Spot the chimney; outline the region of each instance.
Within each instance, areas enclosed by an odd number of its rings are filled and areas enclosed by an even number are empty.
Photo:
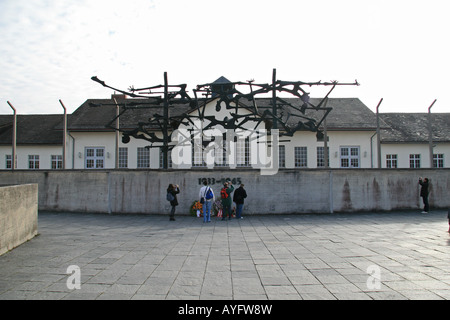
[[[111,95],[111,99],[112,99],[116,98],[114,99],[119,100],[127,99],[127,95],[123,94],[117,94],[115,93]]]

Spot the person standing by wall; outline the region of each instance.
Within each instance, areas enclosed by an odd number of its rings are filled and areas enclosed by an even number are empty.
[[[168,220],[173,221],[175,221],[175,218],[174,218],[176,206],[178,206],[177,195],[178,194],[180,193],[180,190],[178,185],[170,184],[169,185],[167,189],[167,200],[170,201],[171,206],[170,219]]]
[[[450,208],[448,211],[448,217],[447,215],[449,226],[449,230],[448,231],[450,234]]]
[[[244,184],[241,184],[239,188],[237,188],[233,195],[233,202],[237,203],[236,204],[236,218],[239,219],[243,219],[242,214],[244,204],[244,200],[247,196],[246,190],[244,188]]]
[[[204,223],[209,222],[211,222],[211,214],[212,204],[214,203],[215,199],[214,193],[211,187],[209,186],[208,185],[206,180],[204,180],[203,183],[204,186],[200,188],[199,197],[201,204],[202,202],[203,209]]]
[[[419,179],[419,183],[421,186],[420,196],[422,197],[424,206],[422,213],[428,213],[429,211],[429,204],[428,200],[429,192],[429,179],[420,177]]]
[[[226,182],[225,181],[224,186],[221,190],[222,204],[223,208],[223,212],[222,221],[226,218],[228,212],[228,214],[229,219],[230,221],[232,216],[231,212],[231,208],[232,202],[231,193],[233,192],[234,188],[234,186],[230,183],[232,182]]]

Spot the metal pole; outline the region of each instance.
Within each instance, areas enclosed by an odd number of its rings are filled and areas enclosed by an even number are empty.
[[[429,141],[429,150],[430,164],[430,168],[433,168],[433,145],[432,128],[431,109],[437,99],[435,99],[428,109],[428,123]]]
[[[168,127],[169,111],[168,90],[168,83],[167,72],[164,72],[164,112],[163,133],[163,169],[168,169]]]
[[[379,109],[380,106],[383,100],[383,98],[381,98],[376,108],[376,113],[377,131],[377,165],[380,170],[381,167],[381,143],[380,128]]]
[[[7,101],[8,105],[12,108],[13,112],[13,123],[12,142],[12,154],[11,165],[11,169],[14,170],[16,169],[16,155],[17,127],[17,114],[16,110],[9,101]]]
[[[119,106],[116,99],[117,98],[113,98],[116,105],[116,120],[115,139],[115,169],[118,169],[119,167],[119,137],[120,139],[119,132],[119,128],[120,124],[119,117],[120,111]]]
[[[333,192],[333,171],[331,170],[329,170],[329,209],[330,213],[334,213]]]
[[[272,129],[277,129],[277,113],[276,94],[276,70],[274,67],[273,71],[272,84],[272,104],[273,122]]]
[[[327,125],[327,118],[325,117],[323,124],[324,122],[324,167],[328,169],[329,167],[329,159],[328,144]],[[326,98],[323,108],[326,108],[328,102],[328,98]],[[326,114],[326,111],[325,112]]]
[[[65,169],[66,169],[66,145],[67,127],[67,110],[61,99],[59,101],[62,106],[64,110],[63,127],[63,133],[62,152],[63,152],[62,157],[62,168]]]

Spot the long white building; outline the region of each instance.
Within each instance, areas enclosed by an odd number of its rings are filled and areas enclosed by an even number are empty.
[[[13,170],[12,153],[16,155],[15,169],[23,170],[100,169],[162,169],[162,149],[157,145],[150,146],[148,140],[131,138],[128,143],[117,131],[107,127],[115,118],[117,109],[112,99],[89,99],[67,118],[68,124],[66,133],[63,129],[64,116],[60,114],[42,115],[17,115],[15,149],[13,139],[14,120],[12,115],[0,115],[0,170]],[[383,113],[379,115],[380,136],[377,135],[377,116],[357,98],[330,98],[327,106],[333,108],[320,128],[326,132],[329,168],[377,168],[379,158],[382,168],[449,168],[450,146],[450,113],[433,114],[421,113]],[[266,129],[267,123],[252,118],[248,123],[248,133],[237,132],[229,136],[224,128],[208,127],[208,120],[193,125],[179,124],[178,130],[191,133],[188,138],[184,137],[182,148],[178,148],[181,140],[170,142],[175,148],[169,153],[169,168],[222,167],[239,167],[259,169],[272,160],[271,145],[278,145],[277,168],[300,169],[325,168],[325,139],[308,130],[296,131],[293,136],[281,136],[276,144],[252,139],[251,133],[273,142],[274,136]],[[156,113],[163,114],[160,109],[135,108],[120,116],[119,129],[132,129]],[[216,99],[205,101],[205,115],[223,118],[230,115],[231,110],[223,108],[217,113]],[[194,114],[198,111],[190,105],[178,105],[170,109],[171,115],[182,114]],[[241,104],[236,110],[244,118],[249,111]],[[271,99],[261,98],[255,101],[260,106],[269,105]],[[114,96],[119,103],[134,101],[123,96]],[[300,104],[299,99],[289,98],[291,104]],[[162,137],[161,131],[156,128],[153,134]],[[378,154],[378,138],[380,138],[380,158]],[[100,104],[104,106],[93,107]]]

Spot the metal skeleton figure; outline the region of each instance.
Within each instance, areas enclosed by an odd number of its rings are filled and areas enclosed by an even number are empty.
[[[145,88],[135,89],[132,85],[127,91],[118,89],[108,85],[103,81],[95,77],[90,78],[105,87],[135,99],[125,100],[119,104],[115,100],[113,104],[122,109],[115,116],[106,126],[122,133],[122,143],[128,143],[131,137],[146,140],[150,142],[149,148],[155,147],[162,148],[163,156],[163,168],[168,169],[168,152],[173,148],[172,135],[182,124],[186,126],[195,125],[195,121],[209,121],[203,130],[220,126],[225,129],[238,130],[249,130],[244,124],[255,122],[254,129],[263,122],[268,130],[279,129],[279,136],[291,137],[299,130],[315,131],[318,137],[324,137],[319,127],[332,109],[327,106],[328,97],[337,85],[360,85],[357,81],[350,83],[340,83],[336,81],[324,82],[305,82],[297,81],[293,82],[276,80],[276,69],[273,69],[272,84],[255,84],[253,80],[242,82],[230,82],[224,78],[220,78],[216,82],[199,85],[193,90],[194,98],[190,97],[186,90],[186,84],[174,85],[168,85],[167,73],[164,73],[164,84]],[[135,109],[153,109],[157,112],[153,114],[145,121],[138,121],[133,129],[122,129],[114,123],[128,111]],[[309,94],[303,87],[326,86],[331,87],[325,97],[319,100],[317,104],[312,103]],[[224,107],[229,111],[230,117],[226,116],[222,119],[218,119],[214,116],[205,115],[206,103],[217,98],[216,107],[217,114]],[[172,115],[170,111],[179,106],[184,107],[182,112]],[[282,98],[278,96],[278,92],[289,94],[297,99]],[[262,99],[256,100],[256,96],[272,94],[271,98]],[[239,108],[244,108],[251,114],[239,115]],[[191,141],[193,135],[182,137],[187,141]],[[207,141],[202,144],[204,149],[210,141]],[[247,93],[237,89],[245,88]],[[102,106],[90,104],[93,108]],[[157,135],[158,131],[162,133],[162,137]],[[183,142],[178,138],[178,144]]]

